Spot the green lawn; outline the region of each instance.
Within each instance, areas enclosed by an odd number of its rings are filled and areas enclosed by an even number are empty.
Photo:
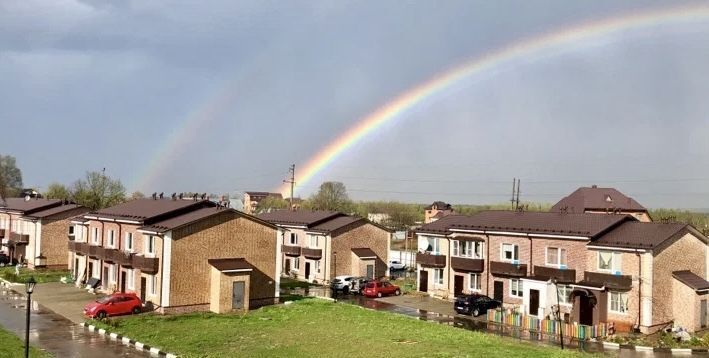
[[[9,332],[0,327],[0,358],[9,358],[24,357],[24,341],[11,332]],[[36,349],[32,347],[30,349],[30,357],[52,357],[47,353]]]
[[[289,305],[276,305],[253,311],[246,315],[221,315],[205,313],[169,316],[149,315],[135,316],[112,320],[106,323],[92,322],[98,326],[184,357],[221,357],[232,356],[255,357],[273,356],[284,357],[330,357],[334,356],[427,357],[493,356],[500,357],[567,357],[580,355],[571,351],[562,351],[556,348],[530,344],[496,336],[417,320],[397,314],[373,311],[342,303],[332,303],[315,299],[305,299]]]
[[[15,275],[15,267],[8,266],[0,268],[0,277],[12,282],[23,283],[32,275],[38,283],[59,282],[61,277],[70,275],[69,270],[58,270],[44,269],[30,270],[26,268],[20,268],[20,275]]]

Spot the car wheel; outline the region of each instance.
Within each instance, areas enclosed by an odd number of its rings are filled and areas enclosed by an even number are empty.
[[[401,295],[401,292],[398,288],[395,292],[396,297],[397,296]]]
[[[349,294],[349,286],[348,288],[347,286],[343,288],[343,293],[345,294]]]
[[[99,319],[103,319],[107,317],[107,313],[105,311],[101,311],[97,313],[96,316]]]
[[[472,316],[478,317],[480,314],[480,312],[478,308],[475,308],[472,313],[474,315]]]
[[[381,292],[377,292],[377,297],[380,298],[382,297],[382,293]]]
[[[132,314],[137,314],[141,313],[142,310],[141,309],[139,306],[137,306],[132,309]]]

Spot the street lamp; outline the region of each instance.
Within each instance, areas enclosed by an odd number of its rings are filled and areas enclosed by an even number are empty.
[[[25,284],[27,296],[26,322],[25,343],[25,358],[29,358],[29,338],[30,322],[31,300],[31,294],[32,294],[36,284],[36,281],[32,275],[26,282]]]
[[[556,278],[555,279],[554,277],[553,282],[555,286],[557,299],[557,318],[559,323],[560,341],[561,349],[563,350],[564,349],[563,334],[563,324],[561,320],[560,304],[559,293],[558,282]]]

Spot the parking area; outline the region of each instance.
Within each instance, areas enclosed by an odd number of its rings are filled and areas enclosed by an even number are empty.
[[[399,306],[402,306],[426,312],[434,312],[443,315],[453,317],[463,317],[475,320],[486,321],[486,317],[482,315],[478,317],[474,317],[457,314],[453,307],[453,302],[448,301],[423,295],[404,295],[400,296],[393,296],[376,299],[379,301]]]
[[[105,295],[99,294],[92,294],[83,289],[78,288],[70,284],[66,284],[56,282],[39,284],[35,288],[32,298],[36,300],[50,310],[66,318],[75,323],[80,323],[85,321],[83,314],[83,308],[86,304],[95,300]]]

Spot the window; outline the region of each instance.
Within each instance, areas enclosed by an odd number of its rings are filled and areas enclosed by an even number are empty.
[[[145,250],[146,254],[150,255],[154,255],[155,253],[155,238],[153,235],[149,235],[146,240],[145,243]]]
[[[510,279],[510,296],[515,297],[523,297],[523,283],[521,280],[515,279]]]
[[[68,231],[69,236],[74,236],[75,232],[75,226],[73,225],[69,225],[69,233]]]
[[[150,295],[156,295],[157,287],[157,276],[155,275],[151,275],[148,280],[149,290],[150,291],[148,291]]]
[[[562,248],[551,247],[547,247],[546,252],[546,265],[549,266],[566,267],[567,263],[566,254],[566,249]]]
[[[96,260],[94,260],[94,264],[92,266],[92,272],[91,274],[93,278],[97,278],[100,279],[100,274],[101,276],[100,269],[100,261]]]
[[[108,268],[108,278],[109,282],[114,283],[116,283],[116,265],[109,265]]]
[[[482,258],[483,248],[483,242],[473,241],[460,241],[456,240],[452,241],[453,245],[453,256],[472,258]]]
[[[109,230],[108,233],[108,241],[107,246],[110,247],[115,247],[115,234],[114,230]]]
[[[127,270],[126,271],[126,285],[128,289],[134,290],[134,271],[133,269],[129,269]]]
[[[312,248],[318,248],[319,240],[319,236],[315,235],[309,235],[309,247]]]
[[[99,242],[99,229],[95,227],[93,228],[92,229],[92,243],[94,244],[98,244]]]
[[[298,245],[298,238],[297,233],[290,232],[289,244],[292,245]]]
[[[133,233],[127,232],[125,236],[123,247],[125,251],[132,252],[133,250]]]
[[[609,310],[616,313],[621,313],[625,314],[628,310],[628,293],[614,292],[609,292],[609,297],[610,303]]]
[[[518,245],[512,244],[502,244],[501,259],[504,261],[519,261],[519,249]]]
[[[558,300],[560,304],[562,304],[571,305],[572,303],[570,296],[572,291],[572,289],[570,285],[565,285],[559,284],[558,287]]]
[[[427,240],[428,241],[428,245],[425,251],[430,252],[428,253],[439,255],[440,253],[440,243],[438,238],[430,237],[428,237]]]
[[[320,265],[321,267],[320,262],[320,261],[314,261],[314,269],[316,273],[320,273],[321,272]]]
[[[299,270],[299,259],[300,258],[296,257],[291,260],[291,269],[296,271]]]
[[[434,269],[434,283],[437,285],[443,285],[443,269]]]
[[[621,274],[621,254],[608,251],[602,251],[598,253],[598,271],[604,271]]]
[[[471,273],[469,279],[470,279],[469,283],[469,287],[470,291],[480,291],[481,289],[481,281],[480,274],[476,273]]]

